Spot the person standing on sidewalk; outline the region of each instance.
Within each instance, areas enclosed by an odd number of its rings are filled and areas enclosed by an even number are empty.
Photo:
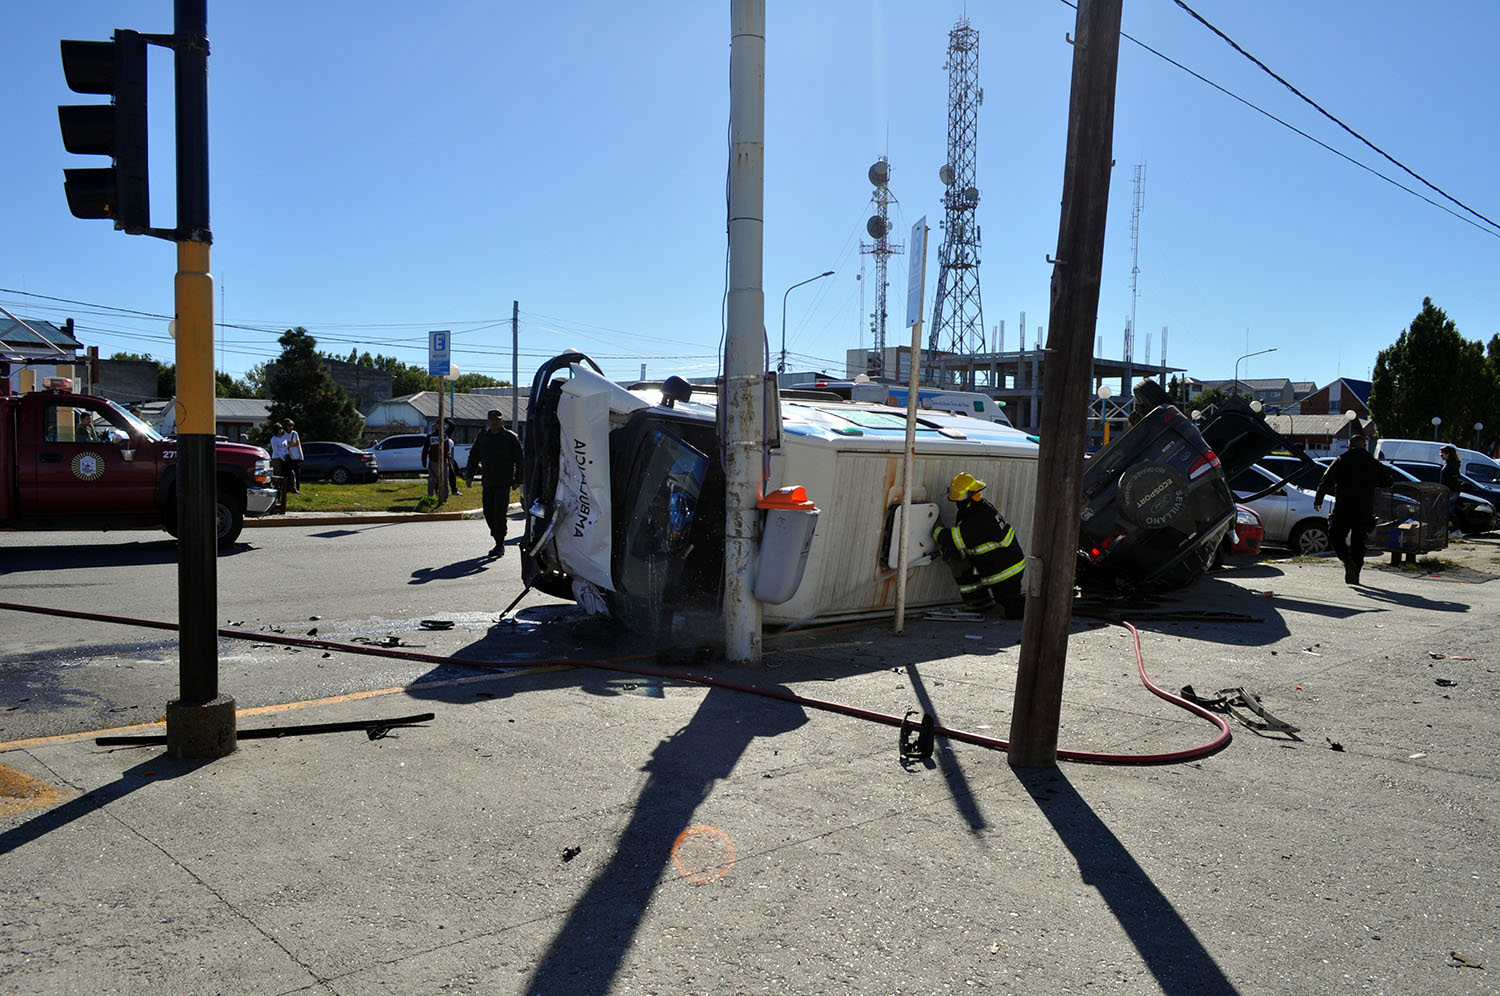
[[[1394,475],[1368,452],[1364,435],[1357,434],[1350,437],[1348,449],[1329,465],[1315,492],[1314,509],[1320,511],[1325,494],[1335,493],[1335,505],[1329,517],[1330,544],[1334,552],[1344,564],[1346,585],[1358,585],[1366,547],[1366,536],[1371,524],[1376,489],[1391,484]]]
[[[520,483],[523,459],[518,437],[505,427],[500,410],[492,409],[487,412],[486,431],[478,436],[472,445],[465,471],[466,484],[471,487],[477,469],[482,467],[483,503],[484,515],[494,542],[490,557],[504,557],[510,490]]]
[[[300,466],[304,459],[304,454],[300,438],[293,421],[289,419],[285,423],[285,435],[287,451],[287,463],[289,470],[289,487],[291,492],[300,494]]]
[[[429,435],[422,456],[422,465],[428,474],[428,496],[438,495],[442,479],[439,475],[446,473],[448,477],[448,492],[450,496],[461,494],[456,488],[456,475],[453,470],[455,446],[453,438],[453,423],[445,419],[440,429],[437,425]]]
[[[1457,503],[1464,486],[1461,462],[1455,447],[1450,444],[1443,446],[1439,452],[1444,461],[1443,468],[1440,475],[1440,483],[1450,490],[1450,506],[1449,525],[1450,533],[1461,539],[1457,515]]]
[[[278,422],[272,425],[272,435],[269,441],[269,448],[271,459],[272,472],[276,480],[276,486],[279,493],[284,496],[290,485],[288,461],[288,438],[285,427],[282,423]]]

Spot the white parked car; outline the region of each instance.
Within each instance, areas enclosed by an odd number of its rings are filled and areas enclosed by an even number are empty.
[[[1295,554],[1308,555],[1324,553],[1331,549],[1328,517],[1335,501],[1326,495],[1321,510],[1313,509],[1314,493],[1285,484],[1264,497],[1251,501],[1246,500],[1247,496],[1259,493],[1279,480],[1281,476],[1258,465],[1254,465],[1235,476],[1229,483],[1237,501],[1253,509],[1261,519],[1265,531],[1264,544],[1288,548]]]
[[[428,438],[426,434],[411,433],[393,435],[379,441],[365,451],[377,458],[382,475],[407,473],[421,474],[426,472],[422,460],[422,454]],[[465,468],[472,444],[455,444],[455,458],[461,471]]]

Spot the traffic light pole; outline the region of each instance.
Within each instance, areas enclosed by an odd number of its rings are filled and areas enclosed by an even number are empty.
[[[209,268],[211,236],[208,193],[206,0],[176,0],[174,33],[176,102],[178,268],[175,281],[178,457],[177,466],[180,697],[166,706],[168,753],[182,759],[209,759],[228,755],[236,748],[235,701],[218,690],[216,536],[216,431],[213,356],[213,282]]]

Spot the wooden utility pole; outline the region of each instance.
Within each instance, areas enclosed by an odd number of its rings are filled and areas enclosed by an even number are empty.
[[[1032,540],[1035,550],[1027,565],[1028,595],[1008,757],[1013,767],[1055,766],[1067,646],[1072,610],[1090,381],[1090,363],[1100,285],[1112,154],[1112,137],[1122,0],[1078,0],[1068,134],[1058,246],[1051,285],[1050,324],[1039,427],[1041,441]]]

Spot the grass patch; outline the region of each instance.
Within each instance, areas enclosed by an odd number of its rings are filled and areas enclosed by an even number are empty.
[[[426,478],[382,480],[372,484],[352,484],[340,486],[329,483],[303,484],[300,494],[289,494],[287,510],[291,512],[418,512],[437,508],[434,497],[432,508],[421,508],[428,498]],[[478,482],[471,488],[459,483],[463,494],[450,496],[446,504],[440,507],[446,511],[463,511],[482,507],[482,492]]]
[[[1420,557],[1414,562],[1404,562],[1397,566],[1402,572],[1423,573],[1439,573],[1451,571],[1462,567],[1462,565],[1454,561],[1437,557]]]

